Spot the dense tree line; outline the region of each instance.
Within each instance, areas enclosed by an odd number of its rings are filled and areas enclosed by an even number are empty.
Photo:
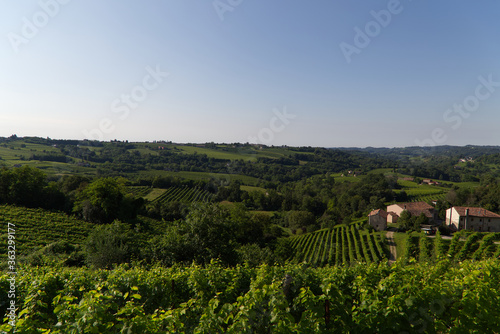
[[[63,209],[65,205],[65,195],[60,191],[55,183],[49,183],[44,173],[36,168],[32,168],[24,165],[23,167],[10,169],[3,168],[0,172],[0,203],[3,203],[29,207],[39,207],[49,209]]]
[[[272,264],[283,259],[278,254],[289,255],[273,251],[281,246],[276,240],[282,236],[282,229],[273,227],[271,218],[267,215],[254,215],[249,213],[244,206],[239,205],[229,208],[213,203],[195,203],[190,209],[186,217],[170,223],[161,234],[151,235],[145,233],[137,234],[138,226],[133,230],[133,225],[121,223],[118,219],[111,224],[103,225],[97,225],[87,240],[85,246],[85,257],[88,265],[103,268],[108,268],[115,264],[138,260],[153,263],[157,262],[168,266],[178,263],[190,264],[194,262],[200,264],[207,264],[213,259],[217,259],[227,265],[234,265],[240,263],[251,262],[255,264],[266,263]]]
[[[452,205],[459,206],[478,206],[494,212],[500,212],[500,183],[496,180],[490,180],[488,184],[484,184],[475,188],[460,188],[456,187],[452,188],[445,199]]]
[[[104,178],[93,181],[81,176],[66,176],[55,182],[49,182],[46,175],[39,169],[28,166],[24,166],[19,168],[5,169],[0,170],[0,203],[11,204],[33,208],[37,207],[47,209],[59,210],[77,214],[87,221],[100,224],[109,223],[115,219],[130,219],[135,217],[143,205],[143,200],[128,195],[123,185],[127,181],[113,178]]]
[[[30,160],[46,161],[57,162],[65,163],[68,162],[72,162],[72,159],[63,154],[57,154],[44,153],[40,154],[33,154],[27,159]]]

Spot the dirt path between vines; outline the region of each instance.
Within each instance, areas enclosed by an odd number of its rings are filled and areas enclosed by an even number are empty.
[[[394,233],[395,232],[389,231],[388,231],[386,235],[387,241],[389,246],[390,254],[388,262],[389,264],[390,265],[396,261],[397,257],[396,245],[393,237]]]

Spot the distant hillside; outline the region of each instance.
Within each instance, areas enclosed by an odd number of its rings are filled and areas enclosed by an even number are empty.
[[[388,172],[417,177],[452,182],[478,182],[485,177],[500,177],[500,146],[453,146],[386,148],[334,148],[271,146],[236,143],[228,144],[205,143],[201,144],[183,144],[164,141],[142,142],[115,141],[105,142],[82,140],[60,140],[45,138],[12,136],[8,138],[0,138],[0,164],[7,167],[31,165],[41,169],[50,176],[73,174],[92,176],[123,176],[127,178],[149,178],[173,176],[190,180],[239,180],[243,185],[262,186],[269,182],[282,183],[304,180],[315,175],[335,174],[342,175],[351,171],[358,176],[377,170],[384,169]]]
[[[374,168],[387,167],[388,161],[380,158],[322,148],[253,145],[249,144],[217,144],[213,143],[197,144],[181,144],[163,141],[138,143],[114,141],[110,142],[67,140],[59,140],[30,137],[20,138],[13,136],[8,138],[0,138],[0,163],[7,167],[30,165],[38,167],[50,175],[75,174],[93,176],[132,176],[149,178],[159,176],[176,176],[193,180],[218,178],[223,179],[228,178],[237,179],[247,185],[256,185],[262,181],[271,181],[284,182],[295,181],[315,175],[353,169],[362,169],[366,171]]]

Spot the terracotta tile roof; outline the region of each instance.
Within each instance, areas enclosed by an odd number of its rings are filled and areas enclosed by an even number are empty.
[[[381,209],[376,209],[378,210],[374,210],[370,212],[369,216],[373,216],[378,215],[382,217],[383,218],[387,218],[387,212],[385,210]]]
[[[434,207],[425,202],[411,202],[407,203],[402,203],[396,204],[399,206],[403,209],[405,209],[409,211],[414,210],[427,210],[434,209]]]
[[[412,215],[414,216],[418,216],[422,213],[424,213],[426,217],[431,218],[433,218],[433,215],[432,210],[434,210],[434,207],[425,202],[410,202],[408,203],[397,203],[396,205],[400,207],[401,209],[406,210]]]
[[[482,208],[472,207],[453,207],[458,213],[461,216],[466,216],[466,210],[469,209],[469,216],[477,217],[496,218],[500,218],[500,215],[492,212],[488,210]]]
[[[431,213],[429,209],[426,209],[422,210],[406,210],[410,212],[412,216],[420,216],[423,212],[425,216],[429,218],[433,218],[433,214]]]

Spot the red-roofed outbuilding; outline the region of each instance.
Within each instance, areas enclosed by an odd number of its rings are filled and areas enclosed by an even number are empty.
[[[386,229],[387,227],[387,217],[388,215],[386,211],[382,209],[378,209],[370,212],[368,216],[369,220],[369,225],[371,225],[374,229],[378,231],[382,231]]]

